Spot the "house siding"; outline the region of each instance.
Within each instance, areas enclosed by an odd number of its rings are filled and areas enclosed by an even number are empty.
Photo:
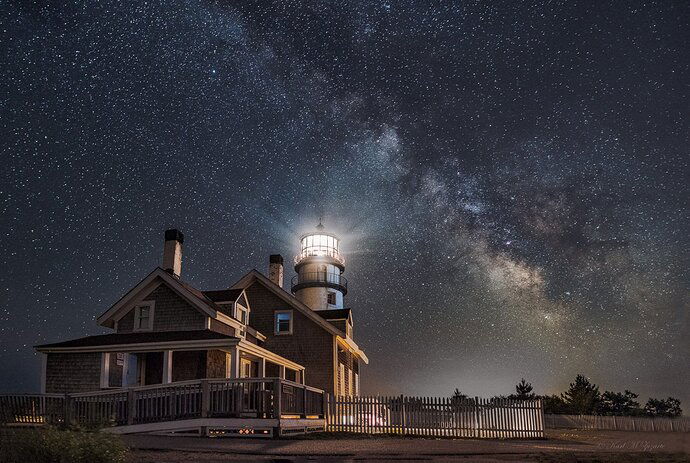
[[[333,344],[333,335],[259,283],[253,283],[246,291],[251,309],[250,325],[268,338],[262,343],[262,347],[300,364],[306,368],[305,378],[308,385],[319,388],[332,393],[334,387]],[[274,332],[274,314],[275,310],[292,310],[293,316],[293,334],[276,336]]]
[[[202,350],[196,351],[174,351],[172,361],[172,382],[200,379],[205,377],[206,367],[206,352]]]
[[[46,361],[46,393],[71,393],[95,391],[100,390],[101,353],[48,353]]]
[[[329,320],[329,323],[333,325],[336,328],[346,333],[347,327],[347,320]]]
[[[225,352],[218,350],[207,350],[206,369],[206,378],[225,378],[226,372],[226,361],[229,360],[228,356]]]
[[[153,331],[163,331],[186,330],[205,329],[207,316],[194,307],[165,284],[161,284],[142,300],[148,301],[155,300],[155,305],[153,319]],[[133,308],[117,322],[117,332],[121,333],[132,332],[134,327],[134,310]]]

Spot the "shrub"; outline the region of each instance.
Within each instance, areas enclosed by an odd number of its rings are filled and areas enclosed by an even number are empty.
[[[124,463],[127,451],[119,437],[105,433],[64,430],[60,430],[53,428],[41,429],[10,429],[0,430],[0,463]]]

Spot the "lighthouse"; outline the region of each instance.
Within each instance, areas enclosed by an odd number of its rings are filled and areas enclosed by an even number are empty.
[[[297,274],[292,280],[291,289],[296,298],[313,310],[340,309],[344,308],[344,297],[347,293],[347,280],[342,275],[344,271],[344,260],[340,252],[340,239],[332,233],[327,232],[320,220],[315,231],[300,236],[300,252],[295,258],[295,270]]]

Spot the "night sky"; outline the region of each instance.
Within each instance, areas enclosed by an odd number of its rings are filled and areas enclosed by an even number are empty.
[[[354,310],[355,338],[371,359],[362,376],[363,391],[449,396],[456,387],[471,395],[508,394],[523,376],[541,393],[560,393],[580,372],[605,389],[637,391],[641,398],[676,396],[690,409],[690,360],[689,75],[690,4],[685,1],[660,1],[434,2],[357,1],[307,2],[157,0],[125,2],[25,2],[2,2],[0,15],[0,391],[38,391],[41,365],[32,345],[101,333],[94,320],[161,262],[164,229],[176,226],[185,233],[182,279],[201,289],[224,289],[254,267],[266,273],[269,253],[281,253],[291,263],[300,235],[320,220],[343,239],[350,290],[345,303]]]

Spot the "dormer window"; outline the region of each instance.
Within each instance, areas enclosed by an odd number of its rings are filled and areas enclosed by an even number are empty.
[[[246,308],[238,304],[237,306],[236,304],[236,318],[244,325],[248,324],[248,312]]]
[[[153,311],[154,307],[153,302],[145,303],[135,306],[134,315],[134,331],[144,331],[151,330],[153,326]]]

